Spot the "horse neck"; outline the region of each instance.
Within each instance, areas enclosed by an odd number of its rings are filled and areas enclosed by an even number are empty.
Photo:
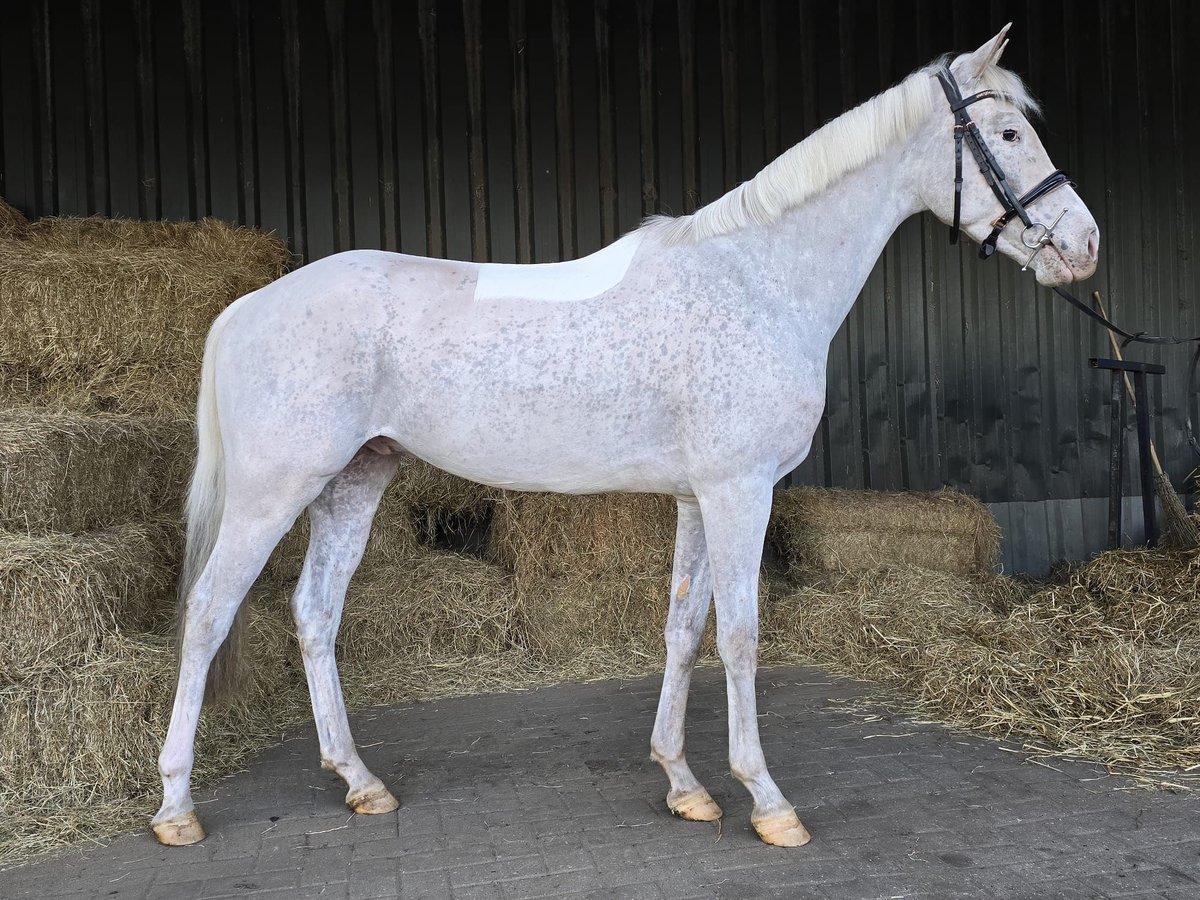
[[[903,220],[925,208],[919,199],[906,157],[904,145],[890,149],[860,169],[850,173],[773,224],[736,233],[733,240],[745,242],[744,252],[760,256],[773,281],[806,319],[813,321],[816,303],[820,320],[828,320],[828,335],[830,339],[845,318],[887,242]]]

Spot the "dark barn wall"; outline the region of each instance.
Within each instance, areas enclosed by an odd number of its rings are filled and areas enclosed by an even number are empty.
[[[716,197],[824,121],[886,87],[943,51],[972,49],[1009,20],[1016,22],[1005,63],[1025,75],[1046,108],[1041,133],[1054,161],[1073,174],[1102,227],[1102,266],[1087,290],[1102,289],[1115,319],[1133,329],[1200,333],[1195,249],[1200,223],[1200,107],[1188,61],[1200,41],[1200,5],[1184,0],[1031,0],[1027,2],[829,2],[722,0],[444,0],[36,0],[3,5],[0,26],[7,38],[0,60],[0,190],[27,215],[84,214],[180,219],[210,215],[280,232],[304,260],[353,247],[377,247],[479,260],[547,261],[593,251],[653,212],[685,212]],[[1097,497],[1106,491],[1107,382],[1085,366],[1088,355],[1110,355],[1103,335],[1005,260],[979,263],[972,247],[950,248],[945,227],[927,216],[908,221],[892,241],[830,351],[827,417],[797,480],[843,486],[921,490],[950,483],[992,502]],[[1171,374],[1154,392],[1162,413],[1157,438],[1178,484],[1195,462],[1182,442],[1185,352],[1136,350],[1135,356],[1165,361]],[[764,397],[788,416],[789,397]]]

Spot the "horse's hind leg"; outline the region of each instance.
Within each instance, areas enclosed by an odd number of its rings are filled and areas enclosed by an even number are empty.
[[[170,845],[192,844],[206,836],[195,814],[190,789],[190,776],[194,759],[194,741],[204,694],[206,676],[215,654],[229,632],[238,609],[277,542],[288,529],[307,498],[299,499],[293,506],[276,500],[260,509],[230,501],[222,514],[219,536],[202,571],[187,597],[176,692],[168,732],[158,761],[164,789],[163,804],[151,823],[159,842]]]
[[[362,557],[374,514],[385,488],[396,470],[400,455],[381,455],[364,447],[339,475],[334,477],[309,507],[311,530],[309,548],[292,604],[319,738],[322,767],[336,771],[348,785],[347,805],[359,813],[388,813],[400,805],[380,780],[370,773],[358,755],[350,731],[335,659],[335,642],[342,611],[346,588]]]
[[[712,581],[699,505],[695,500],[679,500],[678,515],[669,611],[666,629],[667,658],[661,695],[651,741],[652,757],[662,765],[670,781],[667,803],[671,811],[687,820],[711,821],[721,817],[721,810],[690,770],[684,755],[684,733],[687,699],[691,675],[698,653],[711,601]]]

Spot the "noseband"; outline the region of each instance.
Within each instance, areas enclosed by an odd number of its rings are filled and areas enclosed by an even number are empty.
[[[995,91],[983,90],[964,98],[953,76],[946,66],[936,73],[955,118],[955,176],[954,217],[950,232],[950,243],[957,243],[960,230],[962,184],[962,155],[964,136],[986,182],[1004,210],[992,223],[992,230],[980,247],[979,256],[985,260],[994,254],[999,236],[1014,218],[1019,218],[1025,227],[1022,233],[1022,242],[1031,252],[1023,268],[1029,265],[1040,250],[1052,242],[1054,229],[1068,210],[1063,210],[1050,226],[1031,220],[1026,208],[1040,198],[1062,186],[1075,184],[1065,172],[1057,169],[1019,198],[1013,192],[1002,169],[989,149],[967,109],[972,103],[997,96]]]

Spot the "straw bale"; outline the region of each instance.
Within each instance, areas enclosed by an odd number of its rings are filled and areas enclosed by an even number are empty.
[[[507,651],[512,645],[512,619],[515,605],[511,576],[501,568],[474,557],[453,553],[419,553],[402,562],[391,558],[384,564],[364,564],[348,590],[339,637],[339,657],[351,665],[369,665],[381,658],[418,653],[430,656],[470,656]]]
[[[444,519],[453,516],[464,516],[481,520],[488,518],[499,491],[450,474],[414,457],[406,456],[400,467],[392,486],[396,496],[400,497],[418,514]]]
[[[194,445],[188,424],[116,414],[85,415],[34,408],[0,409],[0,529],[38,531],[82,532],[110,525],[179,514]]]
[[[118,629],[147,629],[168,619],[174,607],[173,592],[180,550],[169,527],[141,524],[120,526],[76,536],[56,533],[36,535],[0,531],[0,677],[49,660],[69,659],[97,648],[105,634]]]
[[[281,270],[292,263],[291,255],[273,233],[235,226],[215,218],[208,217],[195,221],[154,221],[93,216],[89,217],[44,217],[30,224],[23,238],[31,248],[85,251],[132,251],[171,249],[181,254],[205,255],[236,263],[249,269],[266,270]]]
[[[0,316],[6,324],[0,342],[0,363],[4,384],[18,401],[45,397],[51,402],[75,403],[91,398],[79,407],[186,417],[192,413],[204,338],[213,319],[228,303],[280,276],[291,259],[285,247],[272,236],[207,219],[198,223],[139,222],[97,219],[43,219],[33,225],[23,241],[0,241]]]
[[[949,490],[926,493],[834,490],[798,487],[776,492],[768,537],[793,578],[806,578],[817,573],[859,571],[881,565],[909,564],[936,571],[962,575],[992,573],[998,560],[999,528],[987,508],[974,498]]]
[[[909,566],[832,576],[775,598],[764,626],[764,659],[775,662],[808,659],[839,673],[875,681],[900,690],[914,711],[954,725],[1033,740],[1039,752],[1093,759],[1125,772],[1178,773],[1200,765],[1200,641],[1196,621],[1196,554],[1114,551],[1077,568],[1066,581],[1042,587],[1002,577],[963,578]]]
[[[558,494],[505,492],[495,503],[486,557],[514,572],[520,580],[569,575],[644,579],[669,578],[674,544],[676,502],[670,497],[646,494],[609,494],[578,496]]]
[[[590,648],[631,648],[660,655],[669,588],[674,535],[675,502],[669,497],[635,494],[609,494],[586,496],[531,493],[505,493],[495,505],[486,553],[487,558],[513,572],[519,618],[527,647],[538,656],[559,661]]]
[[[496,503],[486,557],[513,571],[519,622],[525,644],[537,657],[555,665],[574,660],[573,670],[614,677],[624,674],[628,659],[635,657],[650,663],[662,660],[665,649],[663,636],[669,605],[676,516],[675,501],[668,496],[637,494],[609,494],[589,496],[507,493]],[[702,655],[711,659],[715,646],[712,616],[701,645]],[[760,611],[769,603],[769,579],[760,576]]]
[[[23,236],[27,231],[29,223],[25,216],[15,207],[10,204],[4,198],[0,198],[0,238],[7,237],[17,238]]]
[[[123,413],[179,420],[193,417],[195,412],[195,392],[199,382],[198,361],[191,388],[180,374],[164,373],[165,365],[156,363],[77,364],[71,360],[35,365],[6,363],[2,334],[0,334],[0,407],[34,406],[53,411],[81,414]]]
[[[146,635],[132,637],[113,633],[87,653],[32,667],[0,683],[0,793],[14,795],[29,805],[46,809],[79,808],[97,800],[127,798],[153,790],[158,782],[156,762],[169,719],[176,672],[172,638]],[[255,662],[248,670],[241,700],[205,711],[202,717],[196,753],[198,781],[228,770],[255,748],[277,741],[281,729],[300,720],[303,708],[298,671],[283,651],[288,636],[273,617],[254,613],[250,626]]]

